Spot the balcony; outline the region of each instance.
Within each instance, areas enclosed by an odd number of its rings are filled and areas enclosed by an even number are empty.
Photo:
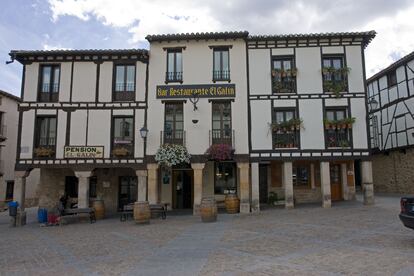
[[[183,80],[183,72],[166,72],[166,83],[171,82],[182,82]]]
[[[0,142],[3,142],[7,139],[6,134],[7,130],[6,132],[7,128],[6,125],[0,125]]]
[[[39,94],[39,101],[42,102],[58,102],[59,92],[59,84],[44,84],[41,86],[41,90]]]
[[[135,99],[135,83],[116,83],[115,87],[114,98],[113,100],[116,101],[134,101]]]
[[[299,130],[291,130],[293,131],[288,130],[284,131],[285,130],[279,130],[277,131],[273,131],[272,139],[274,149],[287,148],[298,148],[299,146]]]
[[[164,144],[175,144],[185,146],[185,142],[186,132],[183,130],[171,130],[169,131],[161,131],[160,136],[160,146],[162,146]]]
[[[230,71],[228,70],[214,70],[213,73],[213,81],[230,81]]]
[[[276,81],[274,77],[272,84],[273,84],[273,93],[295,93],[296,91],[296,84],[295,79],[291,78],[284,78],[277,80]]]
[[[342,148],[346,148],[350,147],[351,144],[349,138],[349,130],[347,129],[327,129],[329,130],[325,130],[326,144],[328,148],[337,148],[341,147]]]
[[[235,147],[234,138],[234,130],[228,129],[217,129],[215,130],[210,130],[209,132],[209,136],[210,146],[213,144],[226,144],[230,145],[234,148]]]

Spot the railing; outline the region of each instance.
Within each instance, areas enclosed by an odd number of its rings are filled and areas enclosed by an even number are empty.
[[[168,131],[161,131],[160,138],[160,145],[167,144],[176,144],[185,146],[185,140],[186,134],[184,130],[172,130]]]
[[[46,93],[51,93],[49,92],[57,93],[59,90],[59,84],[42,84],[41,88],[41,92]]]
[[[277,149],[278,148],[298,148],[299,146],[299,130],[295,130],[289,131],[277,130],[279,131],[273,131],[272,137],[273,143],[273,148]]]
[[[343,148],[350,147],[349,133],[349,129],[328,129],[326,130],[325,131],[326,143],[327,147],[341,147]]]
[[[7,134],[7,129],[6,125],[0,125],[0,142],[4,141],[8,138],[6,136]]]
[[[39,101],[42,102],[58,102],[59,94],[58,92],[52,92],[54,93],[48,92],[40,92],[39,95]]]
[[[326,92],[344,92],[348,90],[347,80],[347,76],[342,73],[338,72],[334,73],[325,73],[323,76],[323,91]]]
[[[226,81],[230,80],[230,71],[228,70],[214,70],[213,73],[213,81]]]
[[[234,140],[235,135],[233,134],[235,133],[234,130],[230,129],[217,129],[213,130],[210,130],[209,132],[209,136],[210,146],[213,144],[226,144],[230,145],[234,148],[235,145]]]
[[[183,72],[166,72],[166,81],[169,82],[182,82],[183,78]]]
[[[115,86],[115,91],[118,92],[131,92],[135,91],[135,83],[116,83]]]
[[[290,77],[286,78],[281,78],[277,79],[273,78],[273,82],[272,83],[273,85],[272,90],[273,88],[273,93],[295,93],[296,91],[296,83],[294,78]]]

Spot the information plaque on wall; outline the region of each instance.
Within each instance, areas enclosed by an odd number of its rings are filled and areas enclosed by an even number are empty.
[[[104,157],[104,147],[102,146],[65,146],[64,149],[64,158],[79,158],[77,159],[86,158],[95,159]]]
[[[158,85],[157,88],[156,95],[157,99],[185,98],[192,98],[195,96],[201,98],[214,98],[231,97],[235,97],[235,84],[199,84],[197,85]]]

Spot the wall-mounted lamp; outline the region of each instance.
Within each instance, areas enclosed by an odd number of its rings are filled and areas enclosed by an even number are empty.
[[[371,111],[377,109],[378,105],[378,102],[374,99],[376,98],[372,98],[369,102],[370,108]]]
[[[143,139],[146,139],[147,138],[148,130],[146,127],[147,126],[143,126],[140,130],[140,134]]]

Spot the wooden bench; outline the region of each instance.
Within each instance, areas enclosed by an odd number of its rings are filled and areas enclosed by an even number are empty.
[[[161,214],[161,217],[164,221],[166,218],[167,204],[149,204],[151,215],[154,214]],[[129,219],[127,218],[131,218],[133,217],[133,213],[134,205],[132,202],[132,204],[124,205],[123,209],[121,212],[120,221],[125,221]]]
[[[64,209],[60,216],[59,225],[62,225],[62,221],[67,219],[68,218],[73,218],[77,217],[78,218],[82,216],[83,214],[87,214],[89,215],[90,223],[92,223],[96,222],[95,212],[94,208],[72,208],[68,209]]]

